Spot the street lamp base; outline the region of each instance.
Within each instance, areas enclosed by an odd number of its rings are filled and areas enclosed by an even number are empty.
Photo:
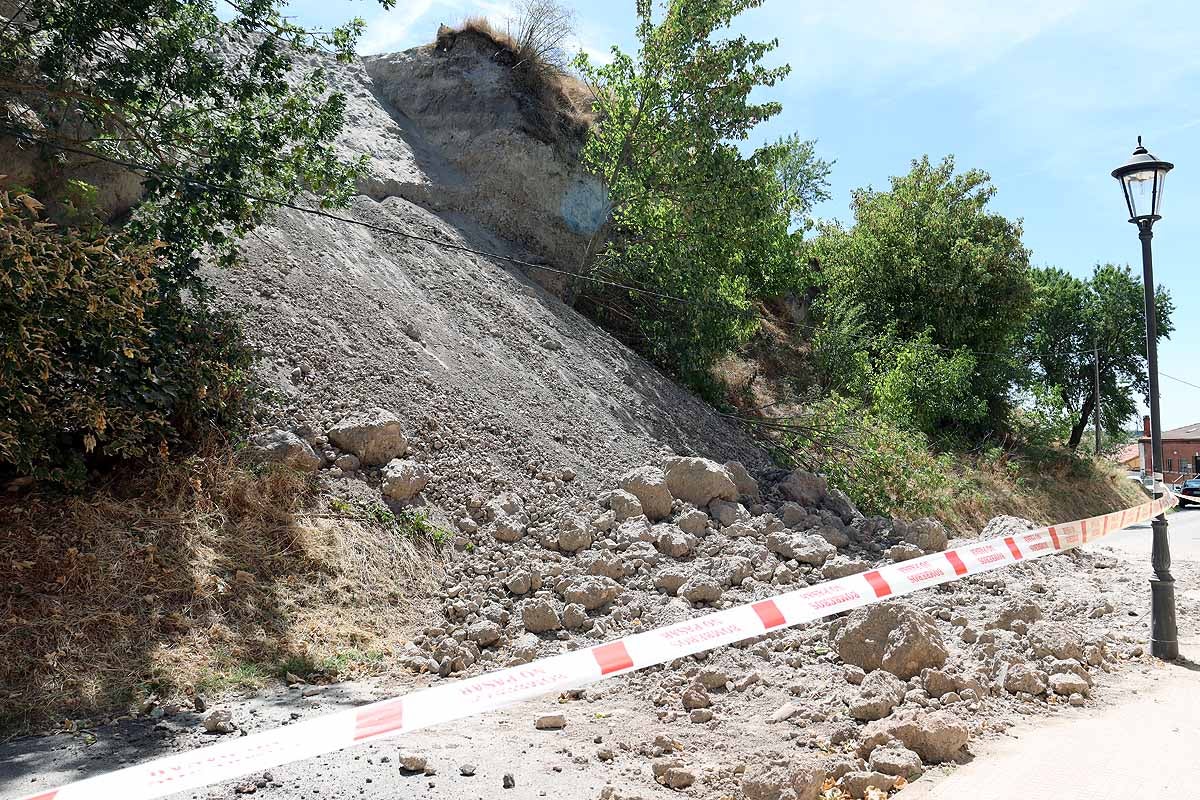
[[[1151,655],[1162,660],[1176,660],[1179,656],[1179,648],[1175,615],[1174,581],[1151,578],[1150,582],[1152,594],[1151,623]]]

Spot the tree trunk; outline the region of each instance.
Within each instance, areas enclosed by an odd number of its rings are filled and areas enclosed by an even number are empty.
[[[1077,421],[1072,427],[1071,434],[1068,443],[1069,450],[1075,451],[1081,441],[1084,432],[1087,428],[1093,412],[1096,397],[1094,391],[1086,398]]]

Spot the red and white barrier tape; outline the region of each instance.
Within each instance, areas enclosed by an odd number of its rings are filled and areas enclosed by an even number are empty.
[[[243,776],[365,742],[394,736],[488,711],[550,693],[593,683],[606,677],[644,668],[958,579],[1073,548],[1164,512],[1179,501],[1169,492],[1160,499],[1114,513],[971,544],[830,581],[591,647],[453,682],[295,724],[156,759],[21,798],[25,800],[69,800],[76,798],[148,800]]]

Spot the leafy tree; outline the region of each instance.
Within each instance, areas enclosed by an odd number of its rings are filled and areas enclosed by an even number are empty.
[[[361,20],[327,32],[305,31],[285,19],[282,0],[226,0],[225,20],[217,15],[215,0],[0,0],[0,148],[28,163],[34,192],[13,192],[0,211],[0,408],[0,465],[67,483],[80,481],[88,462],[166,454],[178,442],[243,417],[251,357],[231,320],[212,307],[198,269],[203,259],[232,264],[238,239],[262,220],[272,206],[245,194],[286,201],[308,189],[329,206],[347,200],[364,162],[342,163],[332,145],[343,124],[345,99],[324,82],[320,54],[349,59]],[[98,187],[82,180],[115,160],[147,167],[138,206],[116,218],[97,205]]]
[[[137,244],[125,234],[52,225],[39,218],[43,206],[31,196],[0,191],[0,409],[0,460],[24,474],[68,484],[83,482],[88,461],[137,458],[167,454],[174,445],[208,426],[240,423],[245,400],[244,376],[252,361],[231,318],[206,307],[188,307],[162,302],[155,277],[157,247]]]
[[[1141,278],[1127,266],[1097,265],[1089,278],[1080,279],[1054,266],[1033,270],[1034,296],[1033,311],[1023,348],[1031,373],[1031,384],[1036,391],[1053,391],[1072,418],[1066,444],[1072,449],[1076,448],[1093,419],[1095,404],[1093,347],[1099,345],[1101,427],[1111,435],[1119,435],[1130,417],[1137,413],[1135,393],[1148,394],[1145,354],[1144,290]],[[1169,292],[1161,286],[1156,289],[1156,310],[1159,338],[1169,337],[1174,328],[1171,318],[1174,308]]]
[[[767,68],[760,63],[777,42],[752,42],[745,37],[717,38],[741,12],[761,5],[763,0],[670,0],[656,9],[651,0],[637,0],[637,55],[614,49],[611,64],[596,67],[582,54],[575,63],[594,91],[599,122],[584,147],[583,162],[608,187],[611,216],[584,256],[587,268],[645,288],[645,292],[592,293],[603,320],[625,328],[647,354],[672,371],[698,382],[713,359],[752,332],[756,316],[751,300],[774,287],[788,283],[798,266],[799,233],[793,230],[793,218],[822,194],[827,167],[813,157],[810,144],[791,138],[744,155],[740,146],[756,125],[780,112],[779,103],[752,101],[754,90],[772,86],[788,73],[788,66]]]
[[[853,195],[854,225],[848,228],[836,223],[823,224],[810,252],[820,263],[826,307],[860,305],[871,318],[887,321],[864,347],[871,357],[875,391],[897,412],[907,408],[912,423],[930,434],[951,426],[968,430],[1002,425],[1009,406],[1010,386],[1018,374],[1014,353],[1024,331],[1032,293],[1027,252],[1021,241],[1021,225],[987,209],[995,191],[987,174],[975,169],[956,175],[952,156],[934,165],[927,156],[913,162],[909,174],[892,178],[890,191],[858,190]],[[928,393],[930,379],[942,388]]]
[[[0,137],[13,133],[155,168],[200,184],[151,175],[145,180],[143,200],[128,228],[141,242],[162,241],[158,286],[168,296],[177,289],[202,290],[195,273],[204,252],[232,264],[235,240],[261,221],[270,206],[220,188],[229,187],[277,200],[289,200],[306,188],[321,195],[326,205],[346,201],[363,163],[342,163],[332,145],[344,121],[345,96],[328,91],[322,69],[303,60],[323,51],[347,60],[363,24],[359,19],[327,33],[306,31],[285,19],[281,0],[225,0],[232,17],[219,19],[213,0],[40,0],[10,3],[10,16],[0,24]],[[38,193],[52,205],[62,194],[62,183],[95,159],[46,147]]]

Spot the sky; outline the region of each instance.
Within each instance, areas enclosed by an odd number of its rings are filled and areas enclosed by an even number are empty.
[[[959,169],[979,168],[989,172],[997,189],[993,210],[1024,221],[1024,239],[1036,266],[1053,265],[1085,277],[1097,262],[1128,263],[1140,272],[1140,247],[1135,226],[1128,223],[1120,188],[1109,172],[1128,158],[1140,134],[1153,154],[1177,165],[1167,178],[1162,219],[1154,226],[1154,278],[1170,290],[1176,303],[1174,336],[1160,345],[1161,397],[1164,430],[1200,421],[1200,355],[1190,347],[1192,313],[1200,312],[1200,272],[1193,254],[1200,243],[1200,106],[1200,4],[1177,0],[1154,2],[1089,0],[768,0],[739,19],[733,31],[780,42],[769,61],[791,65],[789,78],[762,95],[783,103],[783,113],[758,129],[757,141],[795,132],[817,140],[818,155],[834,162],[830,200],[817,207],[816,216],[850,221],[850,192],[859,187],[887,188],[889,177],[907,172],[913,157],[954,155]],[[515,15],[516,2],[501,0],[400,0],[387,12],[369,0],[290,0],[289,9],[303,25],[330,25],[357,14],[368,22],[359,50],[365,53],[391,52],[432,41],[439,23],[455,24],[474,14],[500,22]],[[577,40],[572,46],[602,59],[612,45],[633,51],[634,0],[565,0],[576,13]]]

